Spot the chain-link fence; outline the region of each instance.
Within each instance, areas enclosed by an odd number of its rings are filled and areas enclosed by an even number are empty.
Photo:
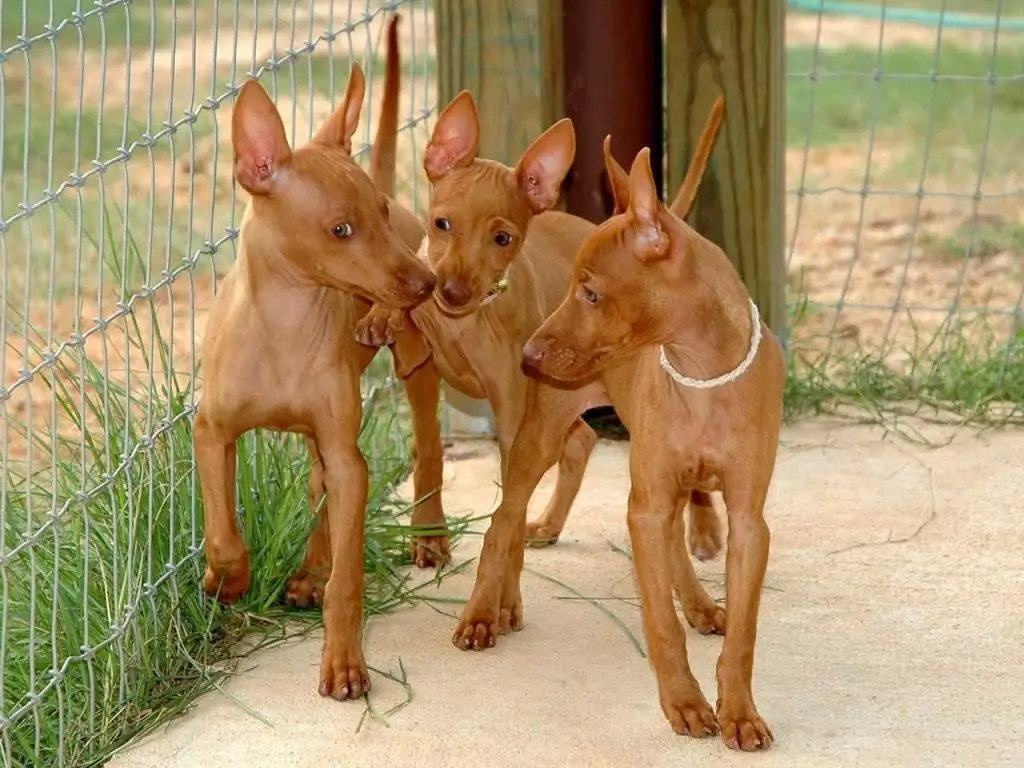
[[[417,155],[434,102],[431,15],[428,0],[384,2],[327,0],[5,0],[0,7],[0,347],[3,476],[0,480],[0,762],[6,766],[91,764],[202,683],[214,679],[237,636],[200,592],[201,502],[192,462],[190,423],[202,382],[197,370],[206,316],[220,276],[234,259],[243,200],[232,179],[230,117],[234,94],[245,77],[256,74],[276,101],[293,145],[307,141],[344,95],[350,62],[359,61],[367,76],[360,156],[375,132],[384,67],[384,26],[392,9],[400,12],[402,79],[397,191],[399,200],[418,210],[425,190]],[[301,552],[307,466],[300,444],[289,438],[249,436],[239,450],[239,508],[258,572],[245,611],[266,611]],[[380,355],[368,375],[365,440],[374,480],[371,507],[386,507],[388,488],[407,463],[406,441],[380,383],[387,375],[388,355]],[[385,605],[398,593],[369,579],[370,603]],[[381,525],[374,546],[388,548],[389,527]]]
[[[800,375],[846,386],[869,401],[911,395],[973,405],[990,400],[1024,400],[1024,167],[1017,160],[1024,145],[1019,119],[1024,109],[1024,8],[1003,0],[907,0],[875,3],[787,0],[787,254],[792,346]]]

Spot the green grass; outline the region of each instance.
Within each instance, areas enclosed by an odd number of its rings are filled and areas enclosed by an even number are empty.
[[[15,766],[100,766],[115,748],[183,711],[200,694],[217,686],[245,653],[316,626],[317,612],[290,612],[279,603],[284,581],[299,565],[312,520],[306,496],[308,465],[303,442],[296,437],[251,432],[238,443],[238,498],[243,534],[251,553],[254,584],[238,605],[226,610],[203,596],[201,589],[202,504],[193,462],[189,390],[173,382],[136,380],[130,391],[87,357],[72,350],[58,361],[48,381],[55,396],[55,419],[76,425],[72,437],[34,434],[34,473],[6,470],[0,548],[6,558],[0,567],[4,607],[0,648],[2,711],[8,717],[27,704],[29,708],[0,735],[0,759]],[[368,404],[360,440],[372,472],[365,545],[367,616],[385,613],[417,598],[405,575],[411,529],[399,520],[407,506],[394,499],[393,488],[409,469],[408,433],[382,397]],[[154,309],[144,301],[128,319],[133,368],[152,370],[157,359],[169,367],[170,349]],[[127,260],[111,246],[105,261],[115,284],[124,278],[118,265],[141,258],[133,246]],[[157,328],[152,340],[136,319],[146,311]],[[52,678],[51,668],[65,670]]]
[[[930,337],[915,336],[910,344],[899,350],[832,345],[823,353],[816,339],[794,340],[788,351],[787,383],[784,398],[787,421],[829,414],[894,427],[909,417],[985,427],[1024,425],[1024,326],[1007,339],[992,331],[987,317],[979,316],[969,321],[951,321]],[[803,316],[818,309],[809,302],[798,302],[790,311],[790,328],[798,326]],[[910,362],[895,364],[887,354],[897,350]]]
[[[990,100],[992,114],[990,142],[997,152],[1024,149],[1024,136],[1019,129],[1019,115],[1024,102],[1020,80],[998,80],[992,85],[985,80],[991,72],[997,79],[1024,75],[1024,51],[1002,51],[994,58],[989,54],[945,44],[936,61],[933,51],[925,47],[897,46],[885,49],[881,57],[870,47],[850,47],[833,50],[798,47],[787,49],[787,143],[791,146],[827,146],[833,144],[866,143],[868,131],[874,124],[876,142],[905,145],[913,156],[906,159],[909,164],[919,160],[931,125],[931,162],[946,163],[944,157],[951,148],[979,153],[985,141]],[[808,74],[816,67],[820,80],[814,83]],[[974,80],[941,79],[949,76],[981,78]],[[932,83],[928,79],[933,69],[939,79]],[[882,75],[879,82],[872,76],[876,69]]]

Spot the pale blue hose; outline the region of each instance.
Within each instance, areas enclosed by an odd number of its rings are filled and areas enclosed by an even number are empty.
[[[1024,18],[996,17],[962,13],[928,11],[916,9],[857,3],[828,0],[787,0],[787,8],[801,12],[840,15],[907,23],[947,28],[981,30],[1024,31]]]

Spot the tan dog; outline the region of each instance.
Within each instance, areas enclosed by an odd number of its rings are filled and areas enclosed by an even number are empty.
[[[680,219],[685,220],[692,209],[724,116],[724,99],[720,96],[713,104],[682,185],[670,208]],[[695,488],[690,494],[689,505],[691,511],[688,542],[691,553],[701,561],[713,559],[721,550],[723,542],[720,521],[709,495]],[[556,543],[564,528],[569,510],[569,505],[549,506],[541,517],[527,524],[527,543],[533,547]],[[621,169],[611,156],[610,136],[604,142],[606,166]],[[621,212],[617,200],[613,215]]]
[[[759,319],[756,307],[723,251],[691,229],[658,200],[646,147],[638,154],[628,178],[606,152],[606,165],[620,212],[588,235],[576,258],[569,293],[523,349],[524,363],[542,374],[564,382],[601,382],[631,435],[628,521],[643,609],[643,619],[663,710],[675,731],[699,737],[720,731],[727,746],[748,750],[768,748],[774,736],[754,705],[751,685],[759,603],[771,538],[762,512],[774,468],[781,421],[785,366],[780,345]],[[694,581],[688,557],[679,549],[679,509],[694,489],[723,492],[728,515],[726,636],[717,669],[718,689],[717,716],[705,699],[686,659],[684,634],[672,606],[672,588],[679,578]]]
[[[360,377],[374,353],[354,341],[354,328],[370,307],[364,297],[391,307],[409,307],[428,298],[436,283],[433,274],[415,257],[409,245],[419,242],[423,231],[413,215],[392,204],[351,157],[351,139],[357,127],[364,93],[363,72],[354,64],[344,101],[308,145],[294,151],[289,147],[279,112],[256,80],[245,82],[237,97],[231,122],[236,179],[252,195],[241,225],[239,256],[223,283],[210,312],[203,355],[204,387],[194,426],[195,451],[204,500],[206,558],[205,591],[228,604],[238,599],[250,586],[249,556],[235,522],[236,439],[247,430],[262,428],[305,434],[318,463],[312,473],[327,490],[326,516],[311,543],[306,566],[329,563],[330,577],[323,591],[325,635],[319,691],[338,699],[357,698],[371,687],[361,647],[364,518],[368,484],[367,465],[357,443],[362,415]],[[439,383],[433,367],[421,366],[406,387],[415,410],[414,425],[417,447],[416,490],[418,497],[441,487],[441,447],[436,413]],[[308,570],[293,578],[289,598],[297,603],[311,599],[315,585]],[[438,500],[429,514],[444,520]],[[373,166],[388,170],[386,153]],[[388,38],[394,44],[394,20]],[[381,127],[394,131],[393,120]]]
[[[520,367],[522,346],[563,297],[569,283],[573,255],[594,225],[580,218],[550,210],[558,200],[560,185],[574,158],[575,140],[570,120],[559,121],[531,144],[514,168],[476,157],[480,125],[471,95],[464,91],[439,115],[423,164],[434,186],[428,218],[429,234],[420,251],[438,277],[433,300],[411,311],[412,323],[426,335],[437,368],[447,383],[470,397],[487,398],[495,415],[505,493],[494,520],[512,520],[508,527],[495,523],[487,533],[473,593],[452,638],[460,649],[481,649],[494,645],[499,632],[522,628],[523,614],[519,582],[523,561],[527,503],[545,470],[558,463],[556,490],[535,532],[556,539],[578,489],[597,435],[579,416],[585,411],[608,401],[601,386],[563,389],[524,375]],[[706,594],[689,590],[682,596],[686,618],[703,632],[721,631],[724,614]],[[387,326],[399,314],[376,308],[361,326],[361,341],[378,344],[390,341]],[[693,511],[710,531],[708,549],[718,548],[718,521],[706,496],[698,496]]]

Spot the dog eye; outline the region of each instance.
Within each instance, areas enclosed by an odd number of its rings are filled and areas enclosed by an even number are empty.
[[[596,305],[600,301],[601,297],[599,294],[587,286],[581,286],[581,292],[583,297],[586,302],[592,305]]]
[[[504,247],[510,244],[512,237],[508,232],[502,230],[497,232],[494,236],[494,240],[497,245]]]
[[[435,218],[434,224],[437,229],[443,231],[450,231],[451,225],[448,219],[443,217]]]
[[[332,233],[335,237],[342,238],[349,238],[354,232],[352,225],[345,223],[347,224],[341,224],[335,225],[332,229]]]

